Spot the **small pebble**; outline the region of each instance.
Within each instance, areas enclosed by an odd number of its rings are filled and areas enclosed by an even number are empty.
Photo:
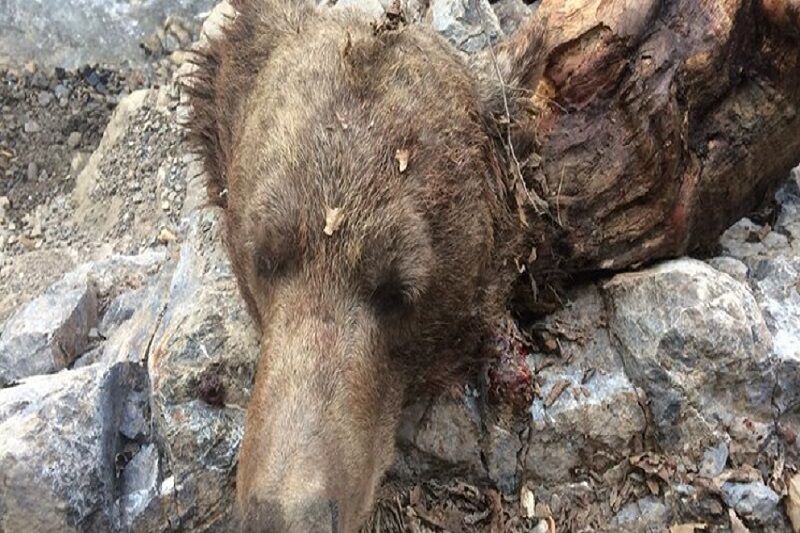
[[[81,144],[82,140],[82,133],[77,131],[73,131],[69,136],[67,140],[68,147],[74,150]]]
[[[41,129],[38,123],[32,120],[28,121],[24,124],[24,129],[25,133],[37,133],[41,131]]]
[[[45,107],[49,105],[53,99],[53,95],[49,92],[43,91],[38,94],[38,102],[40,106]]]
[[[38,166],[35,162],[31,162],[28,164],[27,171],[27,178],[29,181],[33,181],[37,179],[38,175]]]

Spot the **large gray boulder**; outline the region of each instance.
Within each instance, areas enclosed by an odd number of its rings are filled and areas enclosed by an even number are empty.
[[[762,424],[771,424],[773,412],[772,400],[775,378],[771,357],[772,341],[756,300],[745,285],[697,260],[681,259],[639,272],[618,275],[603,286],[609,309],[609,329],[619,348],[629,378],[647,394],[658,441],[663,450],[685,452],[699,461],[698,453],[721,439],[725,429],[745,417]]]
[[[16,386],[0,390],[0,518],[0,531],[50,532],[55,531],[96,531],[109,529],[111,524],[110,504],[116,491],[115,461],[120,444],[117,431],[122,403],[128,392],[142,382],[145,369],[132,365],[120,365],[109,369],[94,365],[82,369],[29,378]]]

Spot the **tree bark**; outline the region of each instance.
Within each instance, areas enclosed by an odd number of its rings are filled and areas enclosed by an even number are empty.
[[[758,206],[800,160],[800,0],[544,0],[535,15],[548,28],[545,72],[532,94],[539,115],[533,122],[539,154],[520,163],[527,191],[517,190],[517,198],[538,196],[543,201],[538,208],[529,202],[526,217],[532,252],[527,269],[536,281],[551,279],[555,275],[626,269],[660,258],[680,255],[713,243],[729,225]]]

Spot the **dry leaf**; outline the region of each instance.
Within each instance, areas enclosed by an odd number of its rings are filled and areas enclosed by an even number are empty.
[[[788,481],[788,494],[786,500],[786,507],[788,515],[792,524],[793,530],[796,533],[800,532],[800,474],[796,474]]]
[[[699,530],[703,531],[707,529],[707,525],[704,523],[687,523],[685,524],[680,524],[671,526],[669,530],[670,533],[694,533]]]
[[[659,486],[657,482],[655,480],[651,479],[647,479],[646,482],[648,488],[653,495],[658,495],[659,493]]]
[[[178,239],[173,232],[166,228],[162,228],[157,238],[160,243],[165,244],[174,242]]]
[[[324,233],[329,236],[331,236],[338,230],[341,225],[343,221],[343,213],[341,208],[328,208],[326,212]]]
[[[526,518],[532,518],[535,514],[535,498],[533,493],[528,487],[524,485],[521,490],[520,497],[520,508],[522,515]]]
[[[403,173],[407,169],[410,156],[410,153],[408,149],[400,149],[396,151],[395,158],[397,160],[400,173]]]
[[[549,407],[557,401],[564,391],[570,384],[569,380],[563,379],[554,385],[548,395],[544,402],[545,407]]]
[[[750,533],[750,531],[743,523],[736,514],[733,509],[729,509],[729,515],[731,526],[731,533]]]

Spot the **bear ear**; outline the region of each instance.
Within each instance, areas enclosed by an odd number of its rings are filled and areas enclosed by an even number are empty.
[[[484,93],[484,97],[490,109],[497,110],[508,104],[503,100],[512,100],[531,95],[535,90],[544,71],[547,54],[546,20],[537,13],[532,16],[508,39],[493,47],[484,50],[474,59],[474,66],[478,73]]]
[[[495,47],[493,55],[490,49],[489,53],[497,75],[501,76],[504,83],[511,88],[518,88],[530,91],[534,90],[544,70],[544,59],[546,55],[546,20],[535,13],[507,40]]]

